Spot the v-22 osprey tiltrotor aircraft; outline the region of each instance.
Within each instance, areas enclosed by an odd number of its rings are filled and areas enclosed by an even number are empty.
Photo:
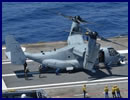
[[[47,52],[33,53],[23,52],[19,44],[14,38],[14,37],[10,35],[6,37],[5,41],[6,43],[6,55],[13,65],[14,64],[23,64],[25,69],[27,65],[26,60],[29,59],[30,59],[36,62],[40,63],[44,71],[47,68],[51,68],[55,69],[56,73],[59,73],[61,69],[62,70],[66,70],[68,71],[76,69],[81,69],[88,70],[94,73],[96,72],[95,67],[96,66],[101,62],[103,62],[107,68],[114,64],[118,64],[125,59],[125,57],[119,54],[114,48],[110,47],[101,47],[99,43],[96,42],[97,38],[101,38],[100,39],[105,41],[114,43],[115,44],[123,46],[123,45],[117,43],[110,40],[104,38],[100,36],[99,35],[97,32],[89,31],[91,30],[87,28],[87,30],[86,34],[88,38],[88,42],[85,42],[83,38],[82,28],[80,26],[81,23],[88,23],[88,22],[84,20],[79,16],[71,17],[73,16],[67,16],[63,14],[59,13],[58,14],[72,21],[72,25],[70,31],[67,42],[68,44],[68,45],[62,48],[52,51]]]

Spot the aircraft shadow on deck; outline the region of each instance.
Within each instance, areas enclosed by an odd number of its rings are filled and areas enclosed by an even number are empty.
[[[97,79],[99,79],[112,76],[123,77],[128,77],[128,75],[123,75],[119,74],[121,75],[115,74],[113,74],[111,70],[112,69],[106,69],[107,72],[103,72],[102,70],[98,69],[96,69],[96,73],[92,73],[92,72],[87,70],[77,69],[78,70],[74,70],[70,72],[64,71],[66,70],[61,70],[59,74],[60,75],[55,75],[57,76],[61,76],[63,74],[72,74],[80,72],[83,72],[87,74],[89,79],[94,79],[92,80]],[[41,74],[42,77],[40,78],[47,78],[47,75],[45,74],[55,74],[55,70],[54,69],[50,69],[52,70],[45,71],[44,70]],[[16,70],[18,71],[14,71],[14,72],[18,78],[25,78],[24,75],[24,71],[22,70]],[[32,75],[39,75],[39,73],[40,72],[36,71],[31,72],[31,70],[28,74],[28,77],[33,77],[31,78],[35,77]]]
[[[99,79],[107,77],[115,76],[120,77],[128,77],[128,75],[123,75],[119,74],[121,75],[117,74],[113,74],[111,70],[112,69],[106,69],[107,72],[104,72],[98,69],[97,68],[96,73],[92,73],[91,71],[85,70],[83,71],[88,75],[90,76],[87,78],[92,79]],[[108,75],[107,73],[108,71]]]
[[[14,71],[14,72],[18,78],[25,78],[24,74],[24,70],[16,70],[18,71]],[[33,77],[33,74],[28,74],[28,77]]]

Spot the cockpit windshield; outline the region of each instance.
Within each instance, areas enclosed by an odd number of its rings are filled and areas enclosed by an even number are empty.
[[[108,48],[108,49],[110,56],[114,56],[118,54],[118,52],[113,48]]]

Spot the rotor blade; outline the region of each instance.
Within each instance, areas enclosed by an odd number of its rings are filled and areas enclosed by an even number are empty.
[[[71,21],[73,17],[72,16],[68,16],[63,14],[59,12],[57,14],[64,17],[70,19]]]
[[[96,22],[88,22],[88,24],[92,24],[97,26],[101,26],[99,27],[103,26],[103,25],[95,23]]]
[[[93,32],[88,28],[87,26],[87,31],[89,32]]]
[[[88,24],[92,24],[99,25],[93,22],[90,22],[83,19],[79,16],[78,15],[79,19],[78,19],[81,23]],[[62,13],[59,12],[55,14],[62,16],[71,20],[73,20],[74,17],[73,16],[69,16],[65,15]],[[75,15],[75,17],[76,17],[76,16]]]
[[[98,35],[99,38],[104,41],[114,43],[112,44],[120,45],[120,46],[128,48],[127,46],[123,45],[113,41],[107,39]]]
[[[89,22],[85,20],[80,17],[79,21],[83,23],[84,23],[88,24]]]
[[[120,46],[128,48],[128,47],[122,44],[120,44],[116,42],[109,40],[103,37],[98,34],[98,38],[99,38],[104,41],[114,43],[112,44],[120,45]],[[86,35],[89,35],[90,32],[90,35],[92,31],[87,27],[86,29],[87,29]]]
[[[59,12],[57,14],[64,17],[70,19],[71,20],[75,17],[72,16],[68,16],[63,14]],[[79,16],[79,19],[78,20],[83,23],[88,23],[88,21],[84,20]]]
[[[96,23],[95,22],[87,21],[83,24],[87,25],[87,24],[92,25],[99,26],[97,27],[102,27],[104,25]]]

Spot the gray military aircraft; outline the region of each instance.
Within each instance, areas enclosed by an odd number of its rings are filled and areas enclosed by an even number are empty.
[[[114,48],[110,47],[101,47],[101,45],[100,44],[96,42],[97,38],[101,38],[100,39],[105,41],[114,43],[115,44],[123,46],[123,45],[117,43],[110,40],[104,38],[100,36],[99,35],[97,32],[94,32],[87,28],[86,37],[87,35],[88,39],[87,44],[83,38],[83,34],[82,29],[79,24],[86,23],[86,24],[90,23],[84,20],[79,16],[71,17],[73,16],[67,16],[63,14],[59,13],[58,14],[72,21],[72,25],[70,31],[67,42],[68,44],[68,45],[64,47],[53,51],[36,53],[23,52],[19,44],[14,38],[13,36],[7,36],[5,40],[6,44],[6,51],[5,53],[8,58],[11,62],[13,64],[20,64],[24,65],[24,70],[26,69],[27,65],[26,60],[29,59],[33,60],[41,64],[41,66],[43,69],[50,68],[56,69],[56,73],[59,73],[60,70],[65,70],[70,71],[76,69],[81,69],[88,70],[94,73],[97,70],[93,69],[101,62],[103,62],[106,66],[106,67],[110,66],[114,64],[118,64],[125,59],[125,57],[119,54]]]

